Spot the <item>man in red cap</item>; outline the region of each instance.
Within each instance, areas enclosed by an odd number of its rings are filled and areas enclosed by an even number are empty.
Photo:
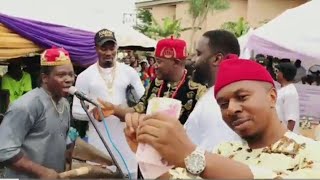
[[[147,108],[149,100],[155,97],[165,97],[177,99],[181,101],[182,107],[179,120],[181,124],[184,124],[195,106],[200,97],[206,92],[206,87],[200,84],[193,81],[187,76],[187,72],[185,68],[185,61],[187,56],[186,47],[186,42],[182,40],[172,38],[164,39],[160,40],[157,44],[155,54],[156,61],[155,68],[157,78],[151,82],[145,93],[140,100],[137,105],[132,108],[127,108],[125,109],[118,106],[113,105],[109,103],[104,103],[115,110],[113,114],[123,120],[130,121],[137,121],[137,119],[141,118],[140,114],[146,113]]]
[[[160,40],[157,44],[155,53],[156,61],[155,68],[157,76],[155,80],[151,82],[145,93],[142,97],[137,105],[132,108],[123,109],[118,106],[113,106],[114,110],[114,115],[124,120],[126,113],[134,113],[132,114],[128,114],[129,117],[126,119],[136,119],[139,117],[139,113],[146,113],[147,108],[149,100],[155,97],[167,97],[177,99],[182,102],[182,109],[180,115],[180,121],[183,125],[185,123],[189,115],[192,111],[199,98],[206,92],[206,87],[198,83],[196,83],[186,76],[185,61],[187,56],[186,47],[186,42],[182,40],[172,38],[164,39]]]
[[[219,67],[220,63],[229,58],[232,53],[235,57],[240,55],[240,46],[236,37],[231,32],[224,30],[211,30],[204,33],[202,37],[199,40],[196,48],[197,54],[194,59],[195,61],[195,68],[194,77],[202,81],[208,85],[208,90],[199,100],[184,126],[188,135],[194,143],[207,150],[210,150],[220,143],[228,141],[240,140],[239,136],[228,127],[223,120],[221,112],[212,92],[214,88],[216,78],[216,74]]]
[[[236,132],[243,140],[243,142],[226,142],[216,147],[212,153],[206,152],[197,146],[190,140],[181,124],[176,120],[163,114],[157,114],[146,117],[140,122],[136,136],[129,139],[132,143],[136,142],[149,144],[155,148],[168,163],[173,165],[177,168],[170,171],[171,178],[177,178],[181,179],[192,178],[199,176],[205,179],[259,179],[292,178],[311,179],[320,177],[320,156],[318,152],[320,148],[320,143],[310,139],[296,134],[288,130],[280,121],[277,115],[276,108],[277,93],[272,78],[265,68],[256,62],[248,60],[231,59],[221,63],[218,71],[214,94],[220,107],[224,120],[232,130]]]
[[[6,113],[0,128],[0,164],[6,167],[4,174],[6,178],[49,178],[54,179],[58,178],[58,172],[63,172],[65,169],[66,157],[65,157],[67,142],[67,135],[70,124],[70,109],[68,101],[64,98],[68,96],[68,89],[74,82],[74,70],[70,59],[69,54],[66,50],[59,48],[53,48],[45,51],[41,56],[41,87],[30,91],[18,99],[11,105]]]

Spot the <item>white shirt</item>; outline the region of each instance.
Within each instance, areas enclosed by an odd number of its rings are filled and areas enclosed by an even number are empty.
[[[77,77],[76,84],[76,88],[94,100],[101,99],[109,102],[115,105],[127,105],[126,98],[126,88],[130,83],[135,89],[139,98],[144,94],[144,88],[137,72],[131,67],[122,63],[116,63],[115,77],[113,87],[113,94],[108,94],[106,82],[104,80],[101,76],[98,70],[98,63],[92,65],[84,71]],[[123,130],[126,125],[115,116],[111,116],[105,119],[113,141],[124,158],[129,168],[130,173],[136,174],[137,170],[137,164],[134,153],[130,149],[126,141]],[[91,123],[89,123],[88,142],[106,154],[108,153],[102,142]],[[116,158],[124,173],[128,174],[124,164],[116,151],[112,146],[107,135],[103,122],[95,121],[104,138]],[[72,113],[75,118],[81,120],[89,120],[81,106],[80,101],[76,98],[74,98],[73,103]],[[105,79],[112,78],[112,68],[101,69]]]
[[[292,120],[295,121],[295,125],[293,131],[294,132],[298,134],[299,134],[299,121],[300,117],[299,112],[299,98],[298,93],[293,83],[288,85],[283,87],[278,90],[278,95],[276,107],[279,118],[287,127],[288,123],[288,120]]]
[[[199,100],[196,105],[194,109],[191,113],[184,126],[189,137],[195,144],[205,149],[205,150],[212,151],[215,146],[220,144],[224,142],[235,141],[241,141],[241,138],[230,128],[227,125],[222,118],[221,110],[215,99],[214,94],[214,89],[212,86]]]

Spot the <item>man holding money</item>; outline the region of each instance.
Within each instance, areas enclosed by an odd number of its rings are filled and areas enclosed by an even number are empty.
[[[293,178],[310,179],[318,179],[320,176],[320,156],[318,152],[320,148],[320,143],[313,140],[294,133],[288,130],[279,120],[276,109],[277,94],[272,77],[264,67],[253,61],[247,60],[232,59],[221,62],[217,77],[214,94],[220,107],[224,120],[232,130],[236,132],[243,140],[242,142],[226,142],[216,147],[212,152],[206,152],[196,145],[189,139],[182,126],[178,121],[173,118],[163,114],[157,114],[146,117],[139,123],[136,138],[132,135],[129,139],[132,143],[136,142],[149,144],[157,150],[168,163],[177,167],[181,167],[170,171],[171,178],[185,179],[199,176],[205,179],[289,179]],[[131,124],[127,124],[127,132],[132,128]]]
[[[157,76],[155,80],[151,82],[145,93],[142,97],[137,105],[132,108],[122,108],[108,103],[110,107],[114,108],[114,115],[124,120],[126,114],[136,112],[136,113],[128,115],[133,117],[131,118],[136,118],[140,115],[137,113],[146,113],[147,108],[149,100],[155,97],[164,97],[176,99],[181,101],[182,105],[179,121],[184,124],[195,106],[200,97],[206,92],[206,87],[202,85],[191,80],[191,78],[187,76],[187,72],[185,68],[185,61],[187,56],[186,47],[186,42],[182,40],[171,37],[167,39],[163,39],[158,42],[155,53],[156,61],[155,68]]]
[[[137,105],[132,108],[121,108],[120,106],[116,106],[106,102],[104,104],[107,113],[109,108],[114,109],[114,115],[118,117],[124,121],[124,119],[131,120],[137,120],[142,113],[146,113],[149,104],[149,100],[153,99],[155,97],[163,97],[175,99],[181,101],[181,109],[179,119],[181,124],[184,124],[192,111],[200,97],[206,92],[206,87],[202,85],[191,80],[191,78],[187,76],[187,72],[185,68],[185,61],[187,56],[186,47],[186,42],[182,40],[172,38],[164,39],[160,40],[157,44],[155,54],[156,62],[155,67],[157,78],[151,82],[145,93]],[[139,177],[143,177],[140,174]]]

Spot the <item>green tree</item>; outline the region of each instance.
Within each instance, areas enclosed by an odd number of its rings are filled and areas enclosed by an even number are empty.
[[[245,34],[249,31],[250,27],[248,22],[242,17],[237,21],[233,22],[233,21],[226,22],[223,24],[222,24],[221,28],[227,30],[231,32],[237,37],[239,37]]]
[[[144,34],[145,34],[146,30],[147,32],[150,25],[151,27],[152,21],[152,16],[151,12],[147,9],[144,9],[140,8],[139,10],[138,8],[137,17],[138,21],[136,26],[134,26],[134,30],[135,29]]]
[[[202,25],[203,23],[206,19],[209,12],[211,12],[211,13],[216,10],[223,10],[229,8],[229,1],[227,0],[188,0],[189,4],[189,12],[192,18],[192,23],[191,28],[192,32],[190,37],[190,41],[189,52],[193,52],[194,46],[193,48],[195,34],[199,29]]]
[[[181,25],[181,21],[167,17],[162,20],[162,24],[158,23],[153,17],[152,19],[152,23],[148,28],[148,30],[144,33],[148,36],[154,39],[158,39],[171,36],[172,35],[175,37],[180,37],[182,32],[187,30],[191,28],[182,28]]]

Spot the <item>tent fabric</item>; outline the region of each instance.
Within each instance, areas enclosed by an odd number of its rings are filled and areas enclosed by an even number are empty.
[[[49,48],[54,46],[58,47],[62,47],[69,51],[72,59],[73,63],[78,64],[85,66],[95,63],[97,59],[97,55],[94,46],[94,33],[73,28],[47,23],[8,16],[0,13],[0,23],[1,23],[11,30],[25,38],[33,42],[38,46],[42,48]]]
[[[238,40],[240,47],[240,56],[238,57],[245,59],[250,59],[251,57],[251,52],[247,49],[246,45],[248,41],[249,38],[253,32],[254,31],[253,28],[250,28],[247,33],[239,37]]]
[[[0,45],[0,61],[2,60],[15,58],[25,56],[27,56],[31,54],[36,53],[42,50],[42,49],[31,41],[24,38],[17,34],[13,32],[2,24],[0,22],[0,38],[1,36]]]
[[[57,0],[53,1],[33,0],[31,4],[30,1],[12,0],[8,0],[6,1],[1,1],[0,12],[7,15],[33,20],[50,23],[83,30],[95,33],[101,29],[106,28],[115,32],[115,35],[117,39],[118,46],[121,48],[133,48],[143,50],[151,50],[153,51],[156,45],[157,41],[148,37],[131,27],[127,24],[123,24],[124,13],[131,13],[126,7],[129,0],[117,0],[116,3],[109,3],[112,1],[100,0],[89,1],[87,0]],[[134,7],[134,0],[130,0]],[[120,13],[122,9],[123,13]]]
[[[256,53],[260,53],[265,54],[276,56],[280,58],[289,58],[293,60],[297,59],[301,59],[303,61],[308,61],[309,65],[313,63],[317,60],[319,65],[320,55],[320,26],[318,22],[320,22],[319,10],[320,10],[320,0],[312,0],[298,7],[287,10],[283,13],[274,19],[259,28],[255,29],[251,36],[249,38],[247,45],[248,48]]]
[[[97,25],[86,27],[88,28],[81,28],[87,23],[82,23],[81,26],[72,24],[70,26],[79,28],[73,28],[62,25],[57,25],[49,23],[10,16],[0,13],[0,22],[8,28],[30,41],[34,42],[39,47],[42,49],[49,48],[53,46],[62,47],[69,51],[72,59],[73,63],[83,66],[91,65],[97,61],[97,56],[93,39],[96,32],[104,26]],[[120,49],[131,49],[147,51],[153,51],[156,44],[156,41],[142,34],[130,27],[129,28],[123,25],[116,28],[108,28],[111,30],[115,31],[116,38]],[[0,49],[0,51],[5,51],[9,53],[7,49]]]

